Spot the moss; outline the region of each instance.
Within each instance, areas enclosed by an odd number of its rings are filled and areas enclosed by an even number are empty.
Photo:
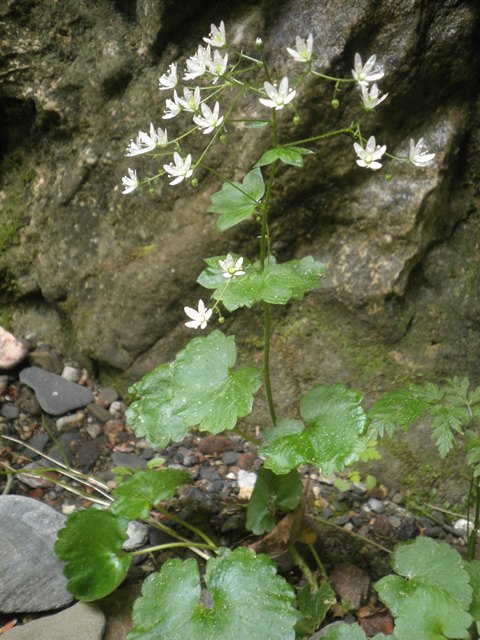
[[[0,326],[4,328],[6,331],[10,331],[10,333],[13,329],[13,314],[9,311],[3,308],[0,312]]]
[[[109,387],[113,388],[121,395],[124,400],[129,401],[128,388],[132,382],[125,374],[125,373],[113,367],[104,366],[99,370],[99,377],[100,383],[104,388]]]

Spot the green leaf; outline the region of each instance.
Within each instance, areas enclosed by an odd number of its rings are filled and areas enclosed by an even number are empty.
[[[386,395],[376,402],[370,410],[368,414],[370,422],[369,432],[377,435],[382,436],[386,433],[391,436],[396,427],[406,430],[424,415],[427,409],[427,404],[424,399],[418,396],[413,386],[408,388],[396,390]]]
[[[211,205],[207,211],[213,213],[221,214],[217,220],[217,228],[221,232],[234,226],[251,216],[258,206],[265,192],[265,186],[260,168],[255,168],[247,174],[242,183],[234,182],[225,182],[222,186],[221,190],[211,195]]]
[[[308,584],[303,587],[298,594],[297,599],[298,607],[302,617],[298,624],[297,628],[303,632],[306,631],[310,634],[314,633],[323,621],[330,608],[336,601],[335,595],[331,585],[327,582],[323,582],[319,587],[317,591],[313,592]]]
[[[472,600],[469,611],[476,623],[477,631],[480,632],[480,561],[476,560],[465,562],[465,568],[469,575],[469,581],[472,588]]]
[[[468,628],[473,620],[468,612],[472,597],[472,589],[469,583],[469,577],[460,554],[444,543],[436,543],[432,539],[419,537],[414,542],[399,546],[394,553],[392,565],[394,569],[401,576],[387,576],[376,583],[375,587],[381,599],[389,608],[396,618],[395,637],[399,640],[443,640],[447,638],[468,638]]]
[[[258,473],[254,489],[247,508],[247,518],[246,523],[247,529],[251,531],[256,535],[260,535],[273,529],[276,523],[275,516],[277,510],[284,513],[294,510],[299,503],[303,488],[300,475],[296,469],[285,475],[277,475],[268,469],[262,467]]]
[[[254,167],[269,165],[279,160],[287,164],[295,166],[299,168],[303,167],[303,155],[313,154],[314,152],[305,148],[293,146],[282,146],[278,147],[275,147],[265,152],[257,162]]]
[[[164,469],[156,471],[141,471],[125,481],[113,491],[114,501],[108,509],[116,515],[125,517],[131,520],[148,517],[151,509],[161,501],[170,499],[178,487],[190,481],[192,477],[186,472],[175,469]]]
[[[200,337],[191,340],[183,350],[178,353],[174,362],[157,368],[128,390],[134,400],[127,411],[128,422],[138,437],[146,436],[151,445],[162,447],[171,439],[178,442],[184,438],[190,428],[198,425],[200,429],[215,434],[234,427],[238,419],[250,413],[254,394],[260,386],[261,371],[249,366],[232,371],[236,358],[236,350],[233,336],[226,337],[220,331],[213,331],[207,338]]]
[[[401,607],[395,622],[395,639],[400,640],[428,640],[465,639],[471,638],[468,629],[472,622],[472,617],[448,596],[445,591],[435,588],[425,589],[421,588],[416,591],[415,595],[407,599]]]
[[[359,625],[342,623],[340,625],[330,628],[324,640],[368,640],[367,637]],[[382,633],[379,633],[369,640],[395,640],[397,639],[391,635],[387,636]],[[419,640],[413,637],[409,640]]]
[[[258,120],[254,121],[246,122],[245,125],[246,128],[264,128],[264,127],[269,125],[271,121],[267,120]]]
[[[362,436],[366,422],[366,416],[360,404],[362,398],[360,393],[340,384],[329,386],[316,385],[301,399],[300,412],[308,427],[300,433],[282,435],[261,447],[260,453],[267,458],[263,465],[278,474],[286,473],[292,469],[304,464],[312,464],[321,468],[325,475],[340,471],[347,465],[358,459],[361,452],[365,447],[365,440]]]
[[[217,300],[221,299],[223,304],[229,311],[233,311],[243,306],[252,307],[255,303],[263,301],[273,304],[285,304],[292,299],[301,300],[304,294],[318,287],[320,278],[325,275],[325,266],[309,256],[300,260],[296,259],[278,265],[272,256],[265,267],[264,271],[260,271],[260,263],[251,264],[245,263],[244,267],[245,275],[232,278],[227,286],[219,262],[225,256],[219,256],[205,260],[208,266],[198,277],[197,282],[208,289],[215,289],[212,297]]]
[[[197,564],[192,558],[184,561],[178,559],[168,560],[162,567],[161,571],[148,577],[143,586],[141,598],[136,601],[133,611],[133,627],[126,640],[181,640],[197,638],[203,640],[226,640],[232,638],[236,640],[295,640],[294,626],[297,618],[292,589],[283,578],[275,574],[275,565],[265,556],[257,556],[251,551],[242,547],[233,551],[221,550],[220,555],[207,561],[205,584],[208,591],[201,600],[201,584]],[[210,604],[201,603],[209,600]]]
[[[54,548],[56,553],[65,563],[64,573],[68,580],[68,588],[78,600],[91,601],[104,597],[116,589],[125,578],[131,562],[131,557],[120,550],[127,537],[128,520],[95,508],[74,513],[68,519],[64,528],[60,530]]]
[[[467,431],[465,434],[465,447],[467,454],[467,461],[473,468],[473,473],[475,478],[478,478],[480,475],[480,436],[476,433],[472,431]]]

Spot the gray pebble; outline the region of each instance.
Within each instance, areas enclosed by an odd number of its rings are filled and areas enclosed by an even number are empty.
[[[374,512],[378,514],[382,514],[384,513],[386,509],[385,504],[384,502],[375,498],[370,498],[366,504],[367,504],[370,509]]]
[[[110,412],[99,404],[91,403],[87,405],[87,409],[90,415],[100,422],[105,423],[112,419],[112,416]]]
[[[146,466],[146,460],[137,455],[128,453],[120,452],[113,452],[112,457],[112,461],[115,466],[119,466],[126,467],[134,469],[144,469]]]
[[[93,401],[93,394],[86,388],[82,386],[64,379],[59,375],[46,371],[34,366],[22,370],[20,373],[20,381],[32,388],[35,392],[38,401],[43,410],[47,413],[54,415],[63,415],[74,409],[85,406]]]
[[[226,451],[222,456],[222,462],[226,465],[233,465],[237,464],[239,459],[240,455],[238,452],[232,451]]]
[[[18,407],[15,404],[11,403],[6,403],[2,406],[1,411],[1,415],[7,419],[8,420],[12,420],[16,419],[19,415],[20,412]]]

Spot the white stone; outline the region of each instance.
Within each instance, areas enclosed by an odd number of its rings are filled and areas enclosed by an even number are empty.
[[[77,369],[73,367],[66,365],[63,370],[61,376],[65,379],[71,382],[78,382],[80,375],[80,371]]]
[[[253,472],[249,472],[240,468],[237,475],[237,481],[239,488],[239,498],[242,499],[247,500],[251,497],[256,480],[257,474]]]
[[[148,535],[148,531],[149,527],[145,524],[137,521],[130,521],[127,528],[127,532],[128,538],[123,545],[121,549],[128,551],[136,549],[142,546],[146,540]]]
[[[25,344],[0,326],[0,369],[11,369],[22,361],[27,354],[28,350]]]

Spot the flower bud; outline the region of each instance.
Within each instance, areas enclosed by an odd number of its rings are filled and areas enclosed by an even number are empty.
[[[388,182],[391,181],[392,181],[393,177],[391,173],[386,173],[384,177],[384,180]]]
[[[219,316],[218,321],[219,324],[223,325],[225,321],[225,318],[223,316]]]
[[[199,183],[197,178],[193,178],[191,181],[191,185],[194,187],[197,187]]]
[[[332,98],[331,104],[332,108],[337,109],[339,108],[339,104],[340,104],[338,99],[334,98],[333,100]]]
[[[225,144],[226,140],[226,136],[227,135],[224,134],[220,135],[219,139],[222,144]]]
[[[155,193],[155,190],[153,186],[152,185],[149,189],[149,193],[152,195],[156,194]]]
[[[299,125],[301,123],[301,119],[299,115],[295,115],[293,119],[293,124],[295,125]]]
[[[255,46],[259,51],[263,50],[264,46],[263,40],[259,37],[257,37],[255,42]]]

